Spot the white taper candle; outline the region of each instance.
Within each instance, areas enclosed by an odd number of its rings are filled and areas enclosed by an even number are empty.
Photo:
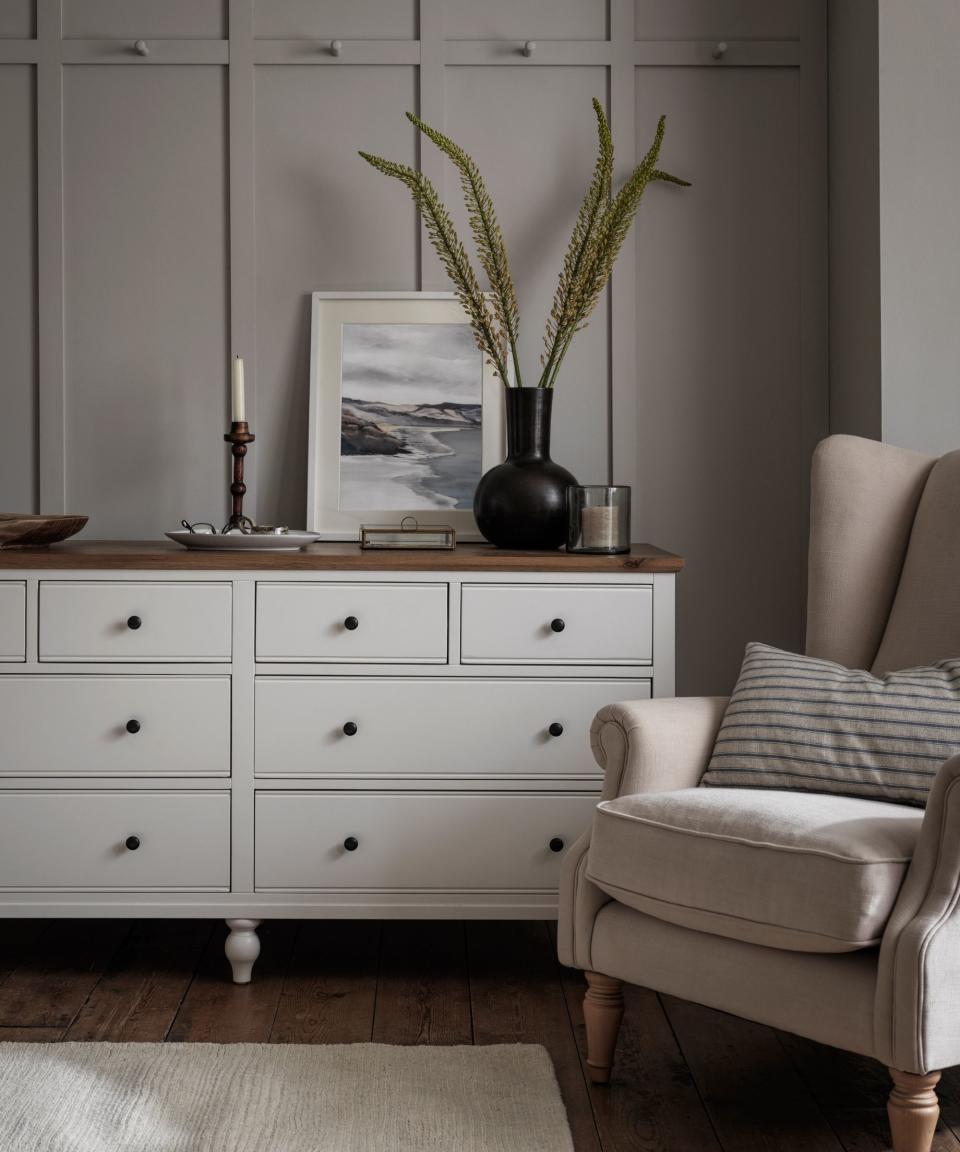
[[[239,355],[234,358],[232,369],[232,422],[245,422],[245,398],[244,375],[244,361]]]

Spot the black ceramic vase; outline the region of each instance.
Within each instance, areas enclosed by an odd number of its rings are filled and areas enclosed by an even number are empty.
[[[556,549],[565,542],[567,529],[566,488],[577,483],[570,472],[550,459],[550,425],[553,395],[552,389],[524,387],[505,389],[508,452],[506,460],[485,473],[478,484],[474,499],[474,512],[479,530],[489,542],[501,548],[518,549]]]

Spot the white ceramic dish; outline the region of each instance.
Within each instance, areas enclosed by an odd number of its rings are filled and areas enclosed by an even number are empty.
[[[283,535],[265,534],[235,534],[225,535],[205,533],[193,533],[183,530],[164,533],[168,538],[190,549],[218,551],[293,551],[298,550],[321,538],[315,533],[292,530]]]

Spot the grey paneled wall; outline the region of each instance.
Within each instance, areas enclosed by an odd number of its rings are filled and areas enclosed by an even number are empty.
[[[228,362],[227,267],[226,80],[222,66],[123,68],[101,65],[64,67],[63,88],[63,205],[64,233],[66,486],[70,506],[93,512],[98,531],[132,538],[177,524],[203,493],[217,494],[223,478],[222,436],[228,416],[223,387]]]
[[[183,515],[222,517],[226,510],[224,429],[231,353],[245,355],[256,444],[249,457],[250,508],[261,520],[303,523],[310,290],[445,288],[444,280],[402,189],[369,170],[355,154],[362,147],[422,165],[463,220],[455,181],[431,146],[421,147],[401,114],[410,107],[461,139],[480,161],[499,207],[520,291],[524,359],[532,375],[557,270],[593,158],[592,95],[609,106],[624,176],[664,110],[670,121],[665,160],[697,182],[690,192],[653,187],[603,305],[568,357],[556,404],[555,453],[583,479],[636,485],[636,535],[685,551],[691,562],[680,584],[680,685],[685,691],[727,688],[746,638],[800,644],[805,477],[811,445],[826,426],[825,311],[825,15],[821,0],[330,0],[0,0],[0,302],[4,421],[0,422],[0,505],[90,512],[95,535],[156,535]]]
[[[636,468],[640,520],[654,538],[670,538],[688,559],[684,610],[678,615],[678,638],[711,682],[720,684],[745,634],[787,647],[796,646],[802,599],[804,498],[798,465],[801,455],[801,318],[799,248],[798,75],[793,69],[699,70],[695,73],[650,68],[637,70],[638,148],[650,134],[640,112],[664,97],[677,111],[670,123],[670,165],[694,182],[688,195],[659,199],[639,221],[637,357],[641,397],[640,427],[644,448]],[[719,610],[714,587],[733,573],[740,584]],[[677,505],[685,509],[681,524],[674,524]],[[696,339],[690,339],[690,317],[696,317]]]
[[[36,220],[36,106],[34,69],[28,64],[12,64],[0,70],[0,206],[0,347],[0,395],[3,401],[0,410],[0,503],[10,510],[33,510],[38,499],[37,472],[37,337]],[[29,27],[28,23],[17,23],[8,12],[0,30]]]
[[[357,154],[358,146],[415,165],[417,150],[414,130],[401,113],[417,104],[416,70],[413,66],[365,65],[342,69],[277,65],[258,67],[255,98],[257,241],[256,362],[261,398],[258,408],[255,452],[258,463],[258,513],[265,522],[306,523],[307,386],[310,344],[309,293],[316,290],[417,290],[418,234],[416,211],[402,189],[373,172]]]

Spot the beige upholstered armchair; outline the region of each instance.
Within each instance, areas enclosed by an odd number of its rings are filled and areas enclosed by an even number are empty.
[[[571,849],[563,865],[559,939],[561,961],[584,970],[589,984],[584,1003],[590,1074],[598,1084],[608,1080],[623,1007],[621,981],[629,981],[877,1059],[889,1067],[894,1081],[888,1105],[895,1152],[929,1152],[936,1123],[939,1070],[960,1060],[960,755],[944,762],[925,809],[826,794],[698,787],[727,700],[688,698],[617,704],[599,712],[592,733],[595,756],[606,774],[602,801],[591,830]],[[960,451],[935,459],[870,441],[838,435],[820,444],[813,463],[807,653],[878,673],[960,656]]]

